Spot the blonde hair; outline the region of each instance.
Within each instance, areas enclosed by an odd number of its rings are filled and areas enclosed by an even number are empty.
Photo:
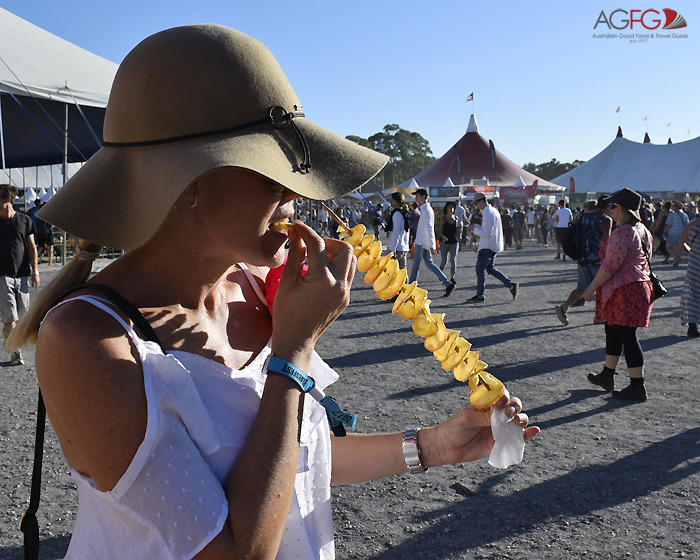
[[[625,208],[619,205],[620,209],[620,213],[617,221],[618,225],[629,224],[633,226],[641,220],[638,219],[630,212]]]
[[[39,294],[25,316],[19,320],[16,326],[7,338],[5,345],[9,351],[15,350],[27,344],[36,342],[41,323],[46,313],[60,301],[62,296],[69,288],[84,283],[89,277],[92,267],[92,260],[85,259],[78,256],[81,250],[85,252],[99,252],[102,246],[81,239],[78,244],[79,250],[74,257]]]

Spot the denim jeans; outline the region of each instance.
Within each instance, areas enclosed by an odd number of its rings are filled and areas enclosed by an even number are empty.
[[[478,253],[476,266],[477,286],[477,294],[480,298],[484,296],[485,284],[485,272],[502,282],[506,287],[510,288],[513,284],[511,280],[497,269],[494,264],[496,253],[489,249],[480,249]]]
[[[443,271],[449,257],[450,264],[451,270],[451,275],[454,276],[456,269],[456,257],[459,247],[459,243],[449,244],[443,242],[440,246],[441,258],[441,263],[439,268]]]
[[[451,282],[435,264],[432,259],[432,255],[430,249],[415,244],[414,249],[414,258],[411,272],[408,283],[411,283],[417,279],[420,266],[421,258],[425,261],[426,265],[442,282],[445,287],[450,286]]]

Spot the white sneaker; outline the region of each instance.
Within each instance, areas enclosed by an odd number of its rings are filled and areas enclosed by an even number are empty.
[[[19,349],[12,353],[11,358],[10,365],[13,366],[23,365],[24,364],[23,357],[21,351]]]

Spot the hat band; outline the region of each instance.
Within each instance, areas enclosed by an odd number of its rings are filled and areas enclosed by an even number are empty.
[[[309,145],[301,131],[294,121],[295,118],[302,118],[306,115],[301,111],[290,112],[280,106],[272,106],[267,117],[227,128],[154,140],[131,142],[115,142],[103,141],[103,146],[117,148],[147,147],[226,134],[265,124],[271,124],[276,128],[281,129],[291,125],[300,140],[304,154],[304,161],[299,165],[301,172],[308,172],[311,166]]]

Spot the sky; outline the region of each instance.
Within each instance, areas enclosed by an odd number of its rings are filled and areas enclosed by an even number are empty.
[[[475,114],[481,135],[494,141],[496,149],[520,166],[530,162],[589,160],[612,141],[621,125],[625,138],[641,142],[646,131],[653,143],[680,142],[700,136],[700,75],[695,66],[700,47],[700,1],[672,0],[663,5],[656,0],[534,1],[477,2],[470,0],[372,0],[335,1],[229,0],[121,0],[115,3],[98,0],[0,0],[1,7],[64,39],[117,64],[142,39],[162,29],[193,23],[216,23],[235,28],[261,40],[278,59],[302,103],[308,118],[340,135],[370,136],[393,123],[427,138],[436,158],[448,151],[466,131],[471,112]],[[663,8],[672,8],[686,20],[687,27],[665,32]],[[650,10],[641,22],[625,23],[634,9],[637,20],[645,10]],[[657,17],[662,22],[656,30],[644,29],[655,25]],[[600,17],[623,29],[609,28]],[[473,92],[474,102],[465,101]]]

